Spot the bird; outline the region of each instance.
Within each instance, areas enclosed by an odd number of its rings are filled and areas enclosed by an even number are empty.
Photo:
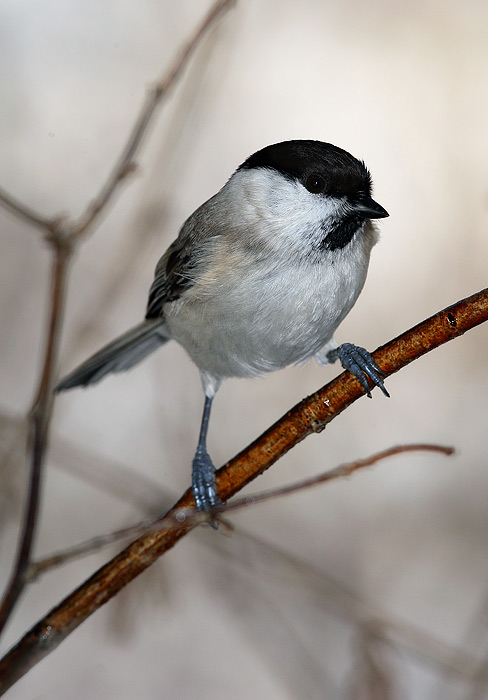
[[[97,383],[108,374],[122,372],[136,365],[171,339],[180,344],[199,369],[204,392],[204,406],[196,450],[192,463],[192,489],[197,510],[211,512],[221,503],[216,484],[216,470],[207,449],[207,433],[213,400],[224,378],[258,376],[315,358],[322,365],[340,360],[342,367],[355,375],[370,398],[370,382],[388,396],[383,380],[385,376],[367,350],[352,343],[336,344],[334,333],[355,303],[366,280],[371,251],[379,236],[374,220],[390,216],[372,197],[372,178],[364,162],[339,147],[318,140],[286,140],[264,147],[247,158],[218,192],[191,214],[156,266],[143,321],[101,349],[59,382],[55,392]]]

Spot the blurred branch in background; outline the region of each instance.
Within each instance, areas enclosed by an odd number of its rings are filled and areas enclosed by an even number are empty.
[[[37,392],[29,416],[29,431],[27,448],[30,465],[28,488],[19,544],[12,574],[0,608],[0,631],[2,631],[26,583],[26,573],[30,559],[38,517],[43,468],[48,438],[53,401],[52,388],[55,377],[66,285],[67,269],[70,252],[70,246],[65,244],[65,232],[53,228],[48,232],[52,234],[53,254],[50,306],[45,355]]]
[[[29,484],[18,549],[11,578],[0,607],[0,631],[2,631],[24,587],[37,523],[44,462],[48,441],[53,399],[52,389],[57,369],[57,362],[69,260],[77,244],[95,225],[119,189],[120,185],[135,169],[135,158],[146,136],[157,110],[181,76],[190,58],[210,28],[220,16],[234,5],[234,0],[219,0],[213,4],[207,15],[179,52],[168,70],[149,93],[120,157],[100,192],[77,221],[71,221],[66,217],[44,218],[0,189],[0,203],[17,216],[42,230],[53,251],[50,306],[46,334],[46,347],[38,389],[29,416],[29,431],[28,454],[30,462]]]
[[[6,655],[0,663],[0,692],[4,692],[42,658],[50,653],[82,622],[155,561],[198,524],[193,518],[178,518],[177,510],[195,506],[190,488],[162,519],[169,518],[170,525],[159,531],[143,535],[108,563],[38,622]],[[217,474],[217,483],[220,497],[225,501],[268,468],[289,450],[310,434],[323,431],[324,427],[362,395],[364,391],[356,378],[344,371],[340,376],[293,408],[247,448],[221,468]],[[426,353],[459,336],[488,319],[488,288],[451,306],[419,324],[376,351],[373,356],[385,374],[390,375]]]

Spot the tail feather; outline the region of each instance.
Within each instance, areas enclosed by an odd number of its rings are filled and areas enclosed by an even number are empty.
[[[169,336],[163,319],[145,320],[101,349],[63,379],[59,383],[55,388],[56,393],[62,391],[79,386],[86,386],[96,383],[108,374],[124,371],[137,364],[167,341]]]

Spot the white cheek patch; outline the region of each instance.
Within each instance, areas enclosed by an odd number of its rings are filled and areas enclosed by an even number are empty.
[[[238,201],[244,197],[244,205],[240,209],[240,220],[245,219],[257,237],[266,238],[266,243],[274,249],[288,255],[295,253],[304,254],[304,243],[308,242],[312,246],[318,246],[323,239],[328,222],[332,225],[343,217],[347,210],[347,205],[343,199],[323,196],[311,193],[298,181],[284,176],[271,169],[259,168],[258,169],[237,171],[227,185],[231,195]]]

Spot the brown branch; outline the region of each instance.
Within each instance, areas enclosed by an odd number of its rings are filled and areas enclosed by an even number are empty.
[[[42,658],[51,652],[82,622],[149,566],[196,525],[190,518],[174,526],[142,536],[100,569],[30,629],[0,662],[0,693],[4,692]],[[217,480],[220,498],[227,500],[269,467],[291,448],[310,434],[322,431],[324,427],[364,393],[357,379],[348,373],[344,373],[330,383],[298,404],[247,448],[218,471]],[[419,324],[375,352],[374,357],[386,375],[390,375],[426,353],[488,320],[488,288],[451,306]],[[167,515],[173,514],[176,508],[185,508],[195,504],[189,489]]]
[[[217,0],[210,9],[206,16],[182,48],[165,74],[148,93],[144,104],[126,144],[113,170],[100,192],[74,226],[73,237],[78,238],[87,232],[105,208],[115,193],[120,183],[135,170],[134,157],[148,131],[148,127],[153,118],[155,112],[167,96],[187,65],[189,60],[205,34],[214,24],[219,17],[233,6],[236,0]]]

